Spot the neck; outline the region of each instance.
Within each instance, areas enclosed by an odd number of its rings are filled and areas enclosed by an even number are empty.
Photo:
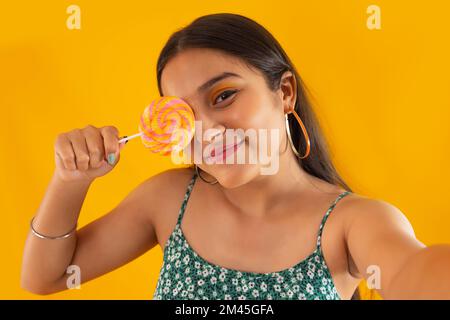
[[[280,156],[279,169],[277,173],[272,175],[261,175],[247,183],[239,187],[231,189],[221,188],[226,200],[241,213],[246,216],[261,218],[268,215],[270,212],[274,212],[290,199],[293,195],[297,195],[303,191],[310,182],[308,180],[309,176],[300,166],[297,158],[290,148]]]

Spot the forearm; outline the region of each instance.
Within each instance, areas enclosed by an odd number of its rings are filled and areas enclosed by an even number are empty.
[[[388,289],[385,293],[384,298],[391,299],[450,299],[450,245],[434,245],[420,250],[406,261],[403,266],[393,279],[390,284]]]
[[[43,288],[51,284],[65,274],[66,270],[72,259],[76,246],[76,232],[72,233],[69,237],[62,239],[42,239],[33,234],[30,230],[26,240],[23,257],[21,278],[22,286],[36,291],[42,291]],[[53,175],[41,204],[36,213],[33,225],[35,230],[41,234],[48,236],[59,236],[68,232],[76,225],[82,205],[90,185],[90,182],[66,182],[59,179],[57,175]]]

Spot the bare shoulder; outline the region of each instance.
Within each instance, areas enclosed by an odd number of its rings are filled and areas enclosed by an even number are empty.
[[[160,193],[168,191],[170,192],[175,189],[185,187],[186,182],[187,182],[191,179],[195,172],[193,168],[187,167],[189,168],[176,168],[167,170],[159,173],[149,178],[142,183],[142,188],[147,189],[158,190]]]
[[[403,212],[396,206],[384,200],[369,197],[354,193],[350,193],[340,201],[340,213],[345,244],[348,257],[348,269],[351,275],[358,279],[363,278],[365,268],[357,261],[362,261],[361,257],[367,256],[368,248],[373,248],[378,244],[383,243],[383,250],[386,251],[389,246],[394,247],[399,243],[404,243],[407,247],[412,248],[417,247],[413,227]]]
[[[166,203],[183,195],[189,181],[195,173],[194,169],[190,168],[174,168],[159,173],[142,182],[139,188],[141,189],[143,194],[151,195],[149,194],[157,195],[157,197],[151,197],[153,204],[153,208],[157,205],[163,205]]]
[[[178,208],[181,204],[188,184],[196,171],[192,168],[175,168],[164,171],[153,176],[142,182],[139,187],[141,196],[140,200],[143,206],[147,208],[147,213],[149,221],[157,231],[160,229],[160,225],[165,223],[168,219],[173,221],[173,217],[178,212]]]
[[[370,226],[371,230],[375,229],[396,232],[404,232],[410,235],[414,236],[414,231],[409,221],[403,212],[393,204],[381,199],[371,198],[367,196],[353,192],[351,192],[339,201],[339,222],[343,229],[342,229],[346,236],[351,232],[365,233],[366,226]],[[326,194],[330,194],[337,195],[343,193],[345,189],[317,178],[313,176],[309,176],[314,185],[319,189]]]
[[[393,204],[381,199],[373,198],[355,193],[351,193],[345,197],[346,201],[342,201],[341,208],[344,216],[347,234],[352,229],[358,228],[362,225],[371,226],[371,228],[378,228],[386,230],[391,229],[401,230],[414,236],[414,231],[411,224],[404,213],[399,208]]]

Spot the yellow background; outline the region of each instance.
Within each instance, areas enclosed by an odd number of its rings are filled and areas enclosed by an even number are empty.
[[[450,28],[447,22],[450,2],[430,0],[425,3],[406,1],[329,1],[233,1],[174,0],[170,1],[10,1],[3,3],[0,18],[0,107],[2,112],[0,169],[1,181],[1,228],[0,232],[1,272],[0,299],[33,299],[151,299],[163,257],[159,246],[122,268],[82,285],[81,290],[72,290],[45,297],[36,296],[21,289],[19,283],[22,251],[30,220],[41,200],[53,169],[53,143],[57,133],[88,125],[116,125],[124,135],[136,133],[138,116],[148,102],[157,95],[155,66],[159,52],[171,33],[204,14],[226,12],[245,14],[266,26],[282,44],[315,96],[316,108],[328,138],[337,167],[355,192],[390,202],[402,210],[413,224],[418,238],[428,245],[450,241],[450,202],[448,196],[450,141],[450,68],[448,39]],[[137,184],[156,173],[174,167],[168,159],[151,154],[136,140],[127,144],[117,169],[93,184],[81,213],[80,226],[87,224],[112,208]],[[366,28],[367,8],[372,3],[381,7],[381,31]],[[72,3],[81,7],[81,30],[68,30],[66,9]],[[363,294],[368,298],[367,291],[362,283]]]

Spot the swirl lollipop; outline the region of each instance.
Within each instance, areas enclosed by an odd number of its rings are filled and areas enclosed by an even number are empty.
[[[119,143],[126,142],[132,139],[140,136],[145,147],[154,153],[158,153],[162,155],[170,155],[172,151],[179,151],[185,148],[190,142],[194,134],[194,115],[192,110],[188,104],[180,98],[171,96],[164,96],[152,101],[150,105],[146,107],[140,119],[139,128],[139,133],[119,139]]]

